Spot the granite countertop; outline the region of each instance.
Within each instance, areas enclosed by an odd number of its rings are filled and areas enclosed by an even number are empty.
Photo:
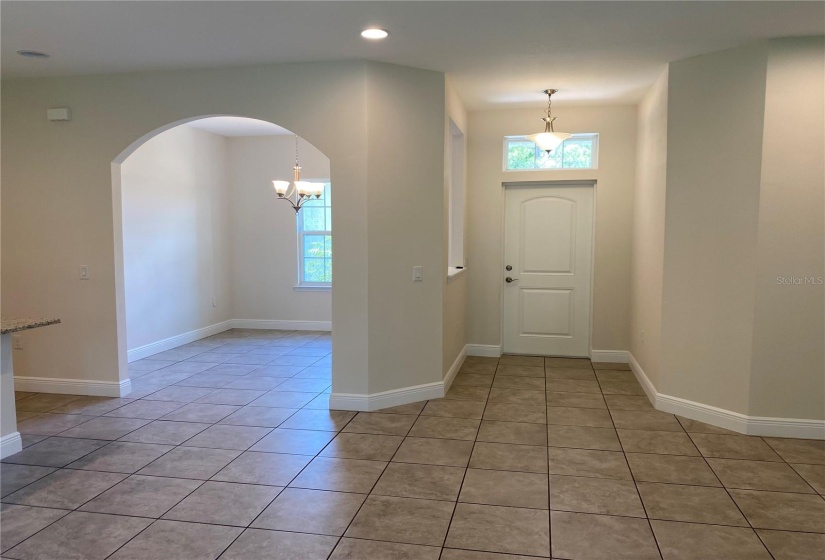
[[[10,318],[0,320],[0,334],[6,334],[41,327],[61,323],[60,319],[54,318]]]

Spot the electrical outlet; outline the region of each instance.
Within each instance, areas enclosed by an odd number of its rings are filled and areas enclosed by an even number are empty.
[[[13,335],[13,348],[16,349],[22,350],[24,347],[23,339],[22,335]]]

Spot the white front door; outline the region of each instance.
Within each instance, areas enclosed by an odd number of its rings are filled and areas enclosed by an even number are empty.
[[[594,187],[592,183],[583,185],[506,186],[504,269],[501,273],[503,288],[503,349],[504,353],[584,357],[589,356]]]

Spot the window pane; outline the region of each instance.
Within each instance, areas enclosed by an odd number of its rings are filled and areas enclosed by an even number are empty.
[[[322,195],[322,199],[325,200],[327,205],[330,205],[331,203],[330,183],[328,181],[326,184],[325,182],[324,194]]]
[[[304,235],[304,241],[303,248],[304,258],[323,258],[325,254],[325,236],[321,235]]]
[[[535,154],[535,143],[527,141],[510,141],[508,144],[508,159],[507,168],[512,170],[519,169],[532,169],[536,167]]]
[[[305,207],[301,210],[302,216],[302,223],[303,231],[326,231],[325,222],[325,212],[324,208],[312,207]]]
[[[326,282],[325,263],[325,259],[321,258],[304,258],[304,281],[309,282]]]
[[[563,168],[588,168],[592,167],[592,147],[593,143],[592,139],[569,139],[564,142],[563,163]]]
[[[331,259],[325,259],[325,280],[323,281],[331,283],[332,281],[332,263]]]
[[[325,231],[332,231],[331,208],[327,207],[325,211],[326,213],[326,226]]]
[[[537,147],[536,146],[537,160],[537,166],[542,169],[557,169],[562,167],[562,156],[564,148],[564,143],[548,154],[547,152]]]
[[[327,258],[331,258],[332,256],[332,242],[331,235],[327,235],[324,239],[325,248],[324,257]]]

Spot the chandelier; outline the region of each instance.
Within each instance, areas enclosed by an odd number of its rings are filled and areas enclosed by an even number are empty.
[[[301,167],[299,163],[298,143],[299,139],[295,134],[295,164],[293,168],[293,181],[291,185],[289,181],[281,180],[272,180],[274,189],[279,199],[290,203],[297,215],[304,203],[314,197],[317,199],[321,197],[324,189],[324,183],[313,183],[301,180]]]
[[[548,89],[543,91],[548,97],[548,104],[545,117],[541,119],[545,122],[545,129],[543,132],[526,136],[527,139],[537,144],[543,150],[549,154],[552,151],[572,135],[568,133],[554,132],[553,122],[557,119],[551,115],[551,96],[559,90],[553,89]]]

